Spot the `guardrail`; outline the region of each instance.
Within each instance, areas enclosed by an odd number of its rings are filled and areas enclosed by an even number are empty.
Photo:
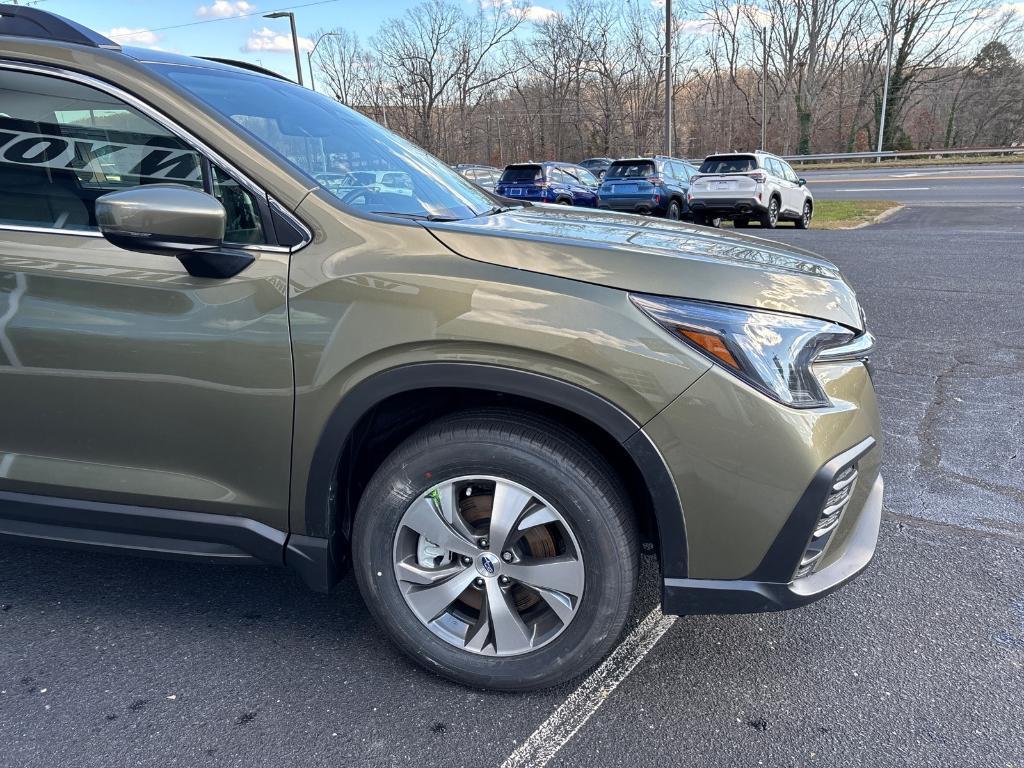
[[[963,148],[899,151],[836,153],[781,156],[786,160],[792,163],[817,162],[832,162],[866,160],[876,160],[910,158],[935,158],[948,156],[1024,154],[1024,146],[1011,147]]]

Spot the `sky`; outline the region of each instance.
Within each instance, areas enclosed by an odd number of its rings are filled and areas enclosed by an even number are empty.
[[[317,30],[345,27],[359,35],[364,41],[374,33],[385,19],[398,16],[420,0],[209,0],[19,0],[27,4],[65,16],[111,37],[121,44],[157,48],[178,53],[248,60],[295,79],[295,69],[288,19],[264,19],[262,14],[278,10],[294,10],[301,47],[310,47]],[[565,9],[568,0],[537,0],[530,8],[528,17],[538,19]],[[459,0],[471,11],[479,4],[500,4],[504,0]],[[304,75],[307,79],[306,58],[303,54]]]

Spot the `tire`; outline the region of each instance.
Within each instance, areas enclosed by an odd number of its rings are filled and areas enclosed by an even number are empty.
[[[762,228],[775,229],[777,225],[779,216],[779,202],[777,197],[771,197],[769,203],[768,210],[761,216],[760,221]]]
[[[736,218],[734,221],[734,227],[738,229],[741,228],[747,228],[749,225],[749,218]]]
[[[801,217],[795,221],[795,227],[798,229],[802,229],[806,230],[810,227],[813,211],[812,205],[809,201],[805,201]]]
[[[665,217],[670,220],[677,221],[682,219],[681,207],[678,201],[674,199],[672,199],[669,204],[668,208],[667,208]]]
[[[533,690],[562,683],[587,671],[612,649],[626,624],[636,586],[639,550],[636,529],[627,498],[608,463],[592,447],[552,420],[498,409],[482,409],[443,418],[424,427],[398,446],[377,470],[362,495],[353,525],[352,564],[359,589],[376,620],[398,647],[427,670],[468,686],[509,691]],[[502,573],[522,574],[541,561],[534,550],[521,558],[523,546],[535,546],[529,536],[556,538],[564,551],[552,549],[543,554],[582,564],[578,586],[561,589],[582,591],[567,622],[544,621],[553,605],[567,613],[570,600],[552,601]],[[437,499],[448,499],[461,510],[432,535],[462,549],[475,535],[502,536],[490,524],[499,481],[509,491],[501,498],[531,498],[509,526],[508,548],[469,550],[461,557],[450,552],[430,568],[422,567],[421,546],[434,563],[436,553],[445,550],[414,529],[437,524]],[[429,592],[437,586],[417,587],[434,566],[457,573],[440,583],[455,585],[437,602]],[[487,604],[492,601],[519,616],[524,631],[509,642],[508,617],[492,620]],[[430,626],[413,608],[425,594],[430,614],[443,618]],[[559,520],[520,528],[539,509]],[[398,577],[410,562],[409,547],[415,547],[415,582]],[[518,608],[523,595],[536,601],[525,609]],[[465,634],[452,638],[452,626]],[[484,573],[485,557],[493,564]],[[500,646],[510,653],[498,656]],[[458,593],[449,603],[447,593]]]

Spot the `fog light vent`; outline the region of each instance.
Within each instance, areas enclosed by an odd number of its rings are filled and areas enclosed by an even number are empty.
[[[810,538],[809,543],[794,574],[794,578],[800,578],[810,574],[823,556],[829,539],[838,526],[851,498],[858,476],[856,465],[851,465],[837,474],[834,479]]]

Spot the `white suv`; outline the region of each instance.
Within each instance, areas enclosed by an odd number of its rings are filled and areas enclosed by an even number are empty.
[[[692,177],[688,197],[688,205],[696,223],[717,226],[722,219],[732,219],[736,228],[746,227],[751,220],[758,220],[762,227],[775,228],[779,220],[792,220],[797,228],[805,229],[810,226],[814,205],[811,193],[789,164],[777,156],[758,151],[751,153],[719,154],[708,156],[700,166],[698,175]]]

